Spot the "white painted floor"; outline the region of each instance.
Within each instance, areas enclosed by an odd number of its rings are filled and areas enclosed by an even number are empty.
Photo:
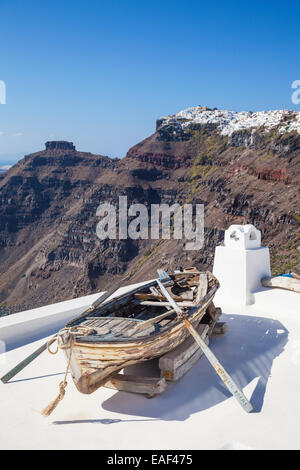
[[[59,382],[63,377],[66,365],[62,351],[57,356],[50,356],[47,351],[7,384],[0,383],[0,449],[263,449],[300,449],[300,409],[299,405],[300,379],[300,313],[290,313],[286,307],[287,292],[276,290],[276,300],[277,308],[270,312],[268,306],[273,294],[268,290],[259,293],[259,301],[253,306],[242,308],[235,306],[221,305],[225,313],[220,320],[228,322],[228,332],[224,337],[212,337],[210,346],[221,362],[251,401],[256,411],[247,415],[230,395],[204,356],[180,382],[169,385],[164,395],[150,399],[132,394],[101,388],[90,396],[79,394],[70,378],[65,398],[49,418],[42,417],[39,411],[57,396]],[[44,338],[0,355],[0,374],[2,375],[46,340]]]

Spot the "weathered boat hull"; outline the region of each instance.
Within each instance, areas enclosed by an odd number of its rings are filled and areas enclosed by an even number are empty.
[[[159,357],[178,346],[189,336],[189,332],[181,321],[179,321],[163,333],[155,334],[151,336],[142,337],[137,340],[125,340],[121,342],[115,342],[87,343],[83,341],[77,340],[73,344],[70,364],[73,380],[77,388],[81,393],[90,394],[103,385],[113,373],[117,372],[127,366]],[[188,317],[195,327],[199,324],[214,296],[216,289],[214,289],[205,297],[201,303],[190,310]],[[70,349],[66,349],[65,352],[69,361]]]

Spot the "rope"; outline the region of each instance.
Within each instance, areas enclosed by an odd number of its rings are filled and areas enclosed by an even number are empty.
[[[49,353],[53,355],[57,354],[59,348],[57,338],[57,334],[55,337],[50,339],[47,344],[47,349]],[[57,343],[57,347],[55,351],[53,351],[50,349],[50,345],[56,341]]]
[[[70,352],[68,362],[63,381],[59,382],[59,392],[56,398],[51,402],[42,410],[41,414],[46,417],[50,415],[62,400],[65,396],[67,384],[68,384],[66,379],[69,371],[75,338],[76,334],[88,335],[94,330],[88,327],[82,326],[75,327],[65,328],[59,333],[65,331],[69,333],[69,339],[67,343],[63,345],[59,343],[58,339],[59,335],[58,335],[53,339],[52,337],[47,344],[47,348],[50,354],[55,355],[59,349],[70,349]],[[50,346],[56,339],[57,347],[55,351],[50,350]]]
[[[41,414],[46,417],[50,415],[64,397],[66,392],[65,393],[65,389],[67,385],[67,380],[66,380],[70,365],[71,361],[72,354],[73,348],[73,336],[70,336],[70,351],[69,358],[68,362],[63,381],[62,380],[59,384],[59,393],[55,399],[51,402],[42,410]],[[48,350],[51,354],[54,354],[58,351],[59,347],[58,345],[57,348],[56,352],[53,352],[49,350],[48,345],[47,346]]]

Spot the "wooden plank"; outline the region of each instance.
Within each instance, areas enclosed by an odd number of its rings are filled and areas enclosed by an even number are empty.
[[[211,316],[211,320],[209,324],[210,326],[208,333],[208,336],[211,336],[216,324],[220,317],[222,313],[221,309],[219,307],[217,308],[214,307],[214,313],[213,311],[214,319]]]
[[[283,276],[275,276],[277,277],[273,277],[265,278],[261,281],[263,286],[268,287],[275,287],[284,289],[300,293],[300,280]]]
[[[214,327],[212,331],[212,335],[222,335],[226,333],[227,329],[227,323],[225,322],[217,322]]]
[[[202,350],[198,347],[197,349],[191,357],[185,362],[178,367],[174,369],[170,370],[162,370],[162,377],[163,377],[168,381],[176,381],[182,378],[198,361],[202,356],[204,354]],[[207,336],[204,340],[205,344],[208,345],[209,343],[209,339]]]
[[[139,301],[139,304],[142,305],[152,306],[159,307],[171,307],[170,303],[169,302],[157,301],[159,302],[151,301]],[[183,301],[176,303],[181,307],[192,307],[194,306],[194,302],[188,301]]]
[[[162,295],[148,294],[135,294],[135,298],[144,301],[142,300],[149,301],[155,301],[160,300],[164,301],[165,299],[166,298]],[[193,292],[187,290],[187,292],[182,294],[183,295],[177,295],[171,294],[175,301],[179,302],[184,301],[188,301],[193,300]]]
[[[151,293],[157,296],[161,295],[160,294],[157,288],[153,286],[151,287],[150,288]]]
[[[104,324],[100,323],[100,326],[98,327],[102,328],[104,326],[112,330],[116,328],[119,325],[123,323],[124,319],[125,318],[116,317],[114,317],[110,319],[112,320]]]
[[[173,372],[189,359],[199,348],[199,347],[192,337],[188,337],[181,345],[164,355],[159,358],[159,368],[163,371],[173,371]],[[207,335],[209,329],[209,325],[205,324],[200,324],[197,330],[204,340]]]
[[[109,326],[108,325],[108,323],[110,323],[113,319],[111,316],[110,318],[104,317],[93,317],[83,322],[82,323],[83,326],[87,326],[91,327],[95,326],[102,327],[105,325]]]
[[[207,311],[208,315],[209,314],[213,321],[215,321],[220,317],[221,313],[221,309],[215,307],[213,302],[211,302],[206,311]]]
[[[104,317],[100,317],[92,321],[87,321],[82,323],[83,326],[87,326],[94,329],[98,335],[104,335],[109,333],[118,334],[128,327],[132,327],[132,321],[128,320],[127,318],[123,318],[117,317],[107,319]],[[76,336],[81,336],[79,332]]]
[[[169,316],[174,314],[175,310],[173,309],[174,310],[170,310],[159,315],[144,321],[139,322],[131,334],[133,334],[138,331],[146,328],[154,323],[158,323],[159,322],[163,319]]]
[[[144,329],[139,330],[134,336],[134,340],[136,338],[146,337],[154,333],[155,333],[156,329],[155,325],[153,323],[152,325],[148,325],[148,327]]]
[[[121,336],[123,337],[127,337],[131,336],[130,334],[131,330],[135,329],[136,327],[142,323],[142,322],[135,319],[123,318],[123,322],[116,326],[118,327],[112,329],[112,334],[117,337]]]
[[[161,377],[140,377],[132,375],[123,374],[117,373],[112,376],[104,385],[104,387],[120,391],[125,391],[127,392],[144,394],[153,396],[158,394],[163,393],[166,388],[167,384],[165,379]]]
[[[205,273],[201,273],[199,277],[198,290],[196,296],[195,303],[198,304],[203,297],[207,294],[208,284],[207,274]]]
[[[116,326],[116,328],[115,329],[113,325],[112,332],[115,334],[119,334],[124,335],[127,330],[130,329],[139,322],[135,320],[127,318],[123,318],[121,323]]]
[[[198,272],[200,271],[196,272],[181,271],[183,272],[178,272],[170,274],[170,278],[172,279],[177,278],[175,279],[183,277],[181,278],[185,279],[187,277],[193,277],[200,273]]]

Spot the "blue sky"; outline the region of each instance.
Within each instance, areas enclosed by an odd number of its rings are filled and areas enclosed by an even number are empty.
[[[113,156],[123,156],[131,146],[154,132],[156,118],[199,104],[226,109],[244,110],[281,109],[300,109],[291,102],[291,82],[300,78],[299,61],[300,48],[299,1],[216,1],[212,2],[165,0],[156,1],[116,0],[103,1],[49,0],[0,0],[0,80],[5,81],[7,89],[6,105],[0,105],[0,160],[1,165],[27,153],[43,149],[45,141],[63,139],[73,141],[78,149]]]

